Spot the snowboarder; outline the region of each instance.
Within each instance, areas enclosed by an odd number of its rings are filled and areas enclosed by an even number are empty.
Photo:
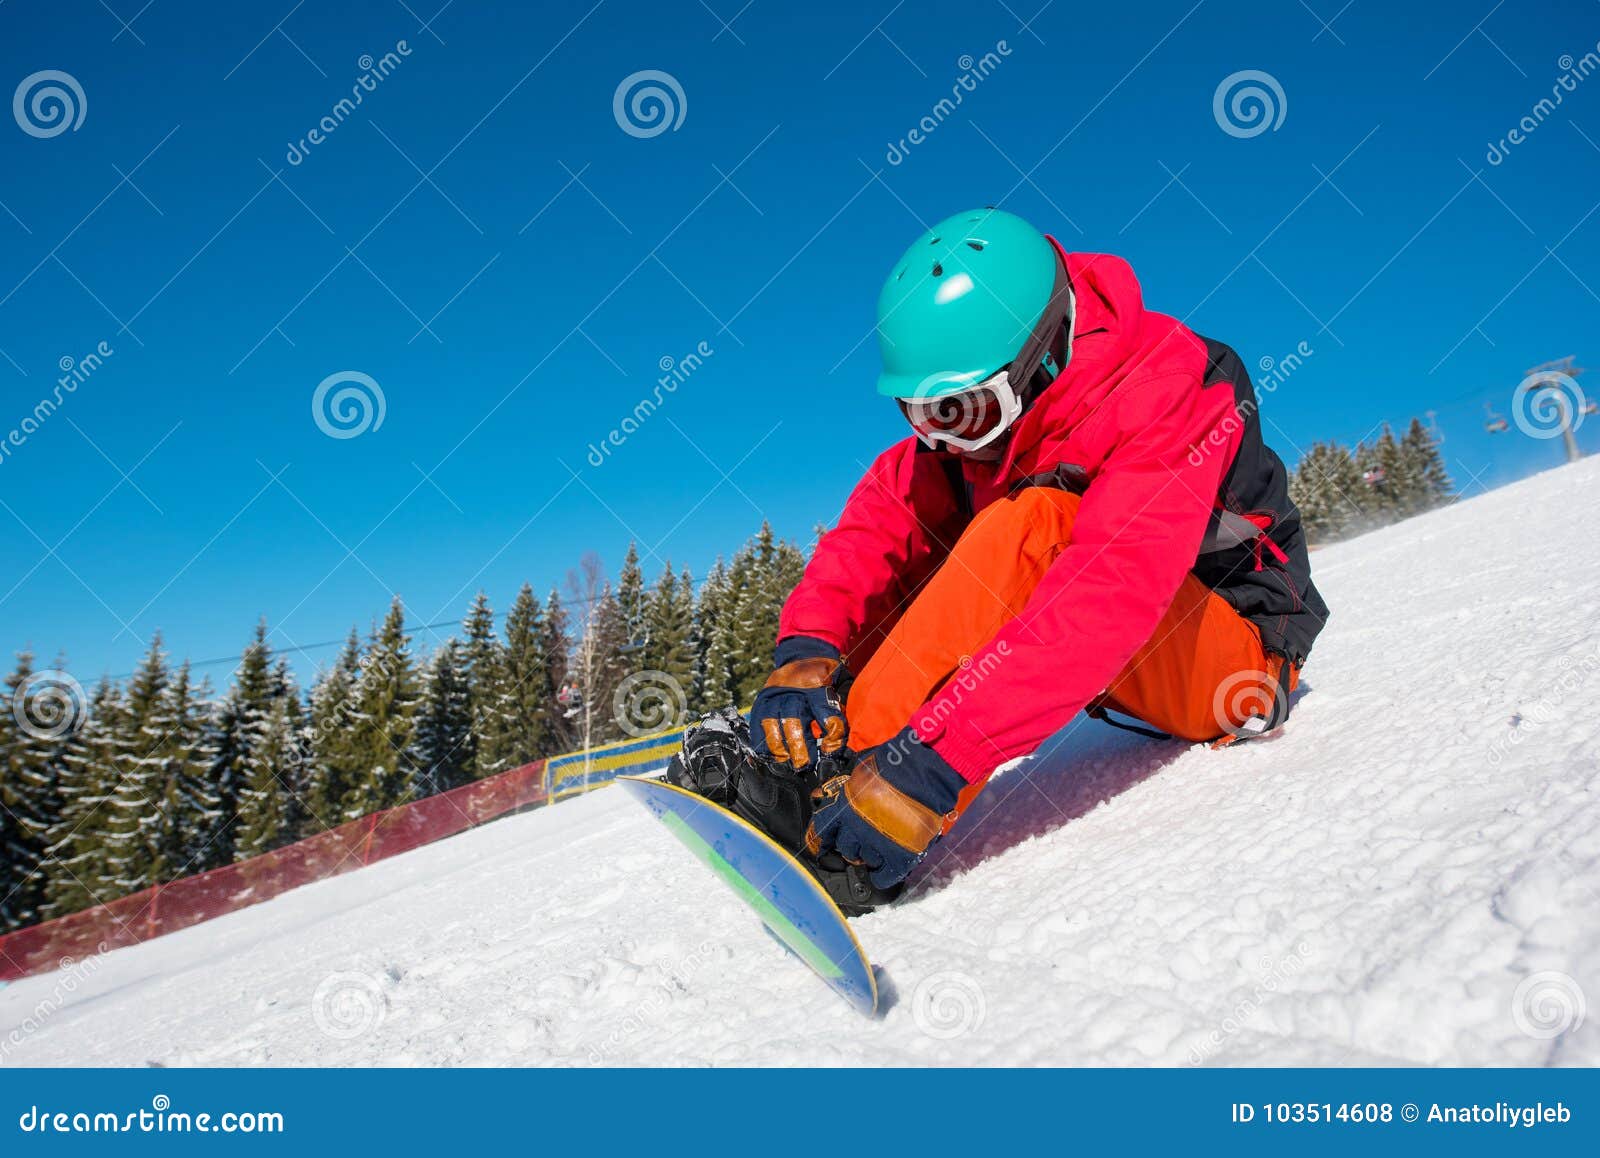
[[[1263,444],[1254,388],[1235,351],[1145,307],[1133,270],[1117,256],[1071,253],[1015,215],[986,208],[948,217],[915,241],[892,269],[879,296],[880,394],[895,399],[914,431],[874,461],[784,605],[772,673],[750,711],[750,741],[767,763],[814,787],[802,843],[813,859],[833,852],[869,871],[873,886],[893,890],[951,826],[999,765],[1031,752],[1082,709],[1103,719],[1112,710],[1182,740],[1228,742],[1265,735],[1283,724],[1298,675],[1328,611],[1311,581],[1304,538],[1281,459]]]

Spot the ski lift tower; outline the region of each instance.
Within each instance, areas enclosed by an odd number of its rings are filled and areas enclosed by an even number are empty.
[[[1581,456],[1575,437],[1576,424],[1581,420],[1582,394],[1575,381],[1585,368],[1575,365],[1575,356],[1570,355],[1530,368],[1518,388],[1518,404],[1527,406],[1550,405],[1555,408],[1561,423],[1560,429],[1568,462],[1577,461]]]

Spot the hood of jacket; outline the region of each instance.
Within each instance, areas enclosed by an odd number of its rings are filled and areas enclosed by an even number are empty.
[[[1011,483],[1067,460],[1074,435],[1083,433],[1113,394],[1130,383],[1180,371],[1203,374],[1206,354],[1202,341],[1178,320],[1145,308],[1141,287],[1130,265],[1122,258],[1108,254],[1067,253],[1051,238],[1066,264],[1076,299],[1073,346],[1068,365],[1037,397],[1017,421],[1002,457],[995,464],[970,464],[969,475],[980,487]]]

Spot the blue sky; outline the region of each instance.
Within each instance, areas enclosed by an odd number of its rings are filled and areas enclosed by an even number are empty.
[[[8,93],[41,70],[69,73],[83,94],[82,122],[65,131],[0,116],[0,441],[18,431],[0,461],[0,642],[65,657],[79,677],[128,671],[158,627],[174,653],[200,660],[236,654],[261,615],[282,648],[337,638],[402,594],[414,623],[458,618],[479,586],[503,609],[524,579],[545,591],[592,549],[613,569],[634,537],[653,576],[666,558],[699,572],[768,519],[787,537],[832,518],[865,461],[903,431],[896,409],[873,395],[872,309],[884,271],[924,224],[971,205],[1002,204],[1077,248],[1124,254],[1142,277],[1147,302],[1238,348],[1249,364],[1311,350],[1266,403],[1270,440],[1290,462],[1315,438],[1357,439],[1432,408],[1457,482],[1477,490],[1559,462],[1559,443],[1483,431],[1484,403],[1503,411],[1527,367],[1567,353],[1591,359],[1600,281],[1600,76],[1578,80],[1543,114],[1533,109],[1600,39],[1595,4],[1195,3],[1087,6],[1034,0],[849,4],[564,2],[197,3],[169,0],[12,0],[0,8],[0,82]],[[311,411],[318,384],[344,370],[367,375],[383,394],[383,423],[353,438],[328,437]],[[619,83],[644,69],[668,73],[684,95],[676,129],[625,133],[613,109]],[[1274,129],[1226,132],[1213,107],[1219,83],[1245,69],[1268,73],[1283,95]],[[711,351],[597,467],[588,452],[657,388],[661,364]],[[110,352],[44,421],[19,430],[62,373],[105,343]],[[346,115],[333,110],[388,52],[392,62]],[[1535,126],[1491,164],[1490,145],[1535,114]],[[330,114],[337,126],[291,162],[288,152]],[[929,115],[936,127],[890,159],[891,148]],[[975,68],[957,109],[934,109]]]

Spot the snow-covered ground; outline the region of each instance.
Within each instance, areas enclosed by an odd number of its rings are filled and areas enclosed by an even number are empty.
[[[790,958],[657,823],[615,789],[519,816],[189,930],[0,989],[0,1064],[207,1064],[1044,1063],[1187,1064],[1600,1063],[1600,1009],[1578,1023],[1600,990],[1600,544],[1590,512],[1600,491],[1600,460],[1589,460],[1316,554],[1315,575],[1335,613],[1306,672],[1303,695],[1281,737],[1223,752],[1141,740],[1086,721],[1059,736],[1050,752],[999,777],[905,903],[855,922],[882,975],[888,1012],[877,1022],[861,1018]]]

